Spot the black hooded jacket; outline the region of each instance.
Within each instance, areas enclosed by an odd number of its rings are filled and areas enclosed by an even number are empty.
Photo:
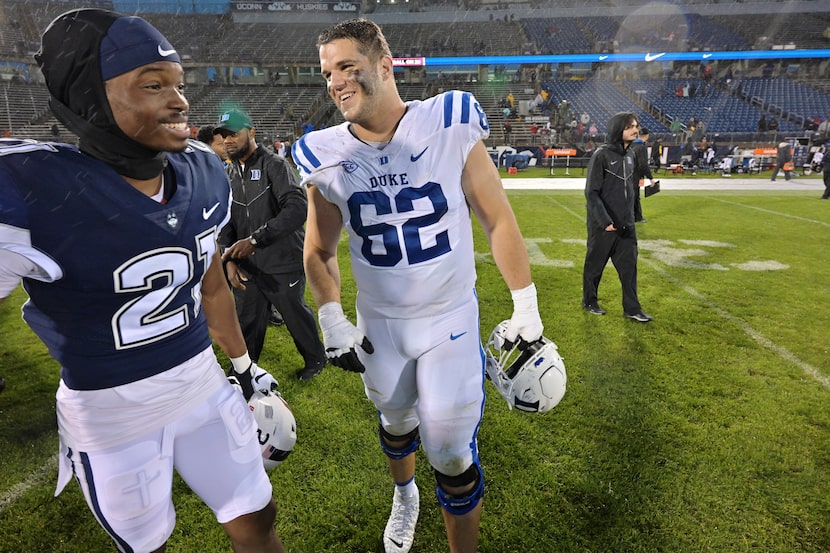
[[[635,158],[631,148],[625,148],[622,139],[622,133],[632,114],[616,114],[608,123],[608,142],[600,146],[593,154],[588,165],[585,192],[587,203],[587,222],[589,227],[605,228],[612,222],[619,232],[634,226],[634,206],[637,184],[634,179]]]
[[[35,57],[45,78],[50,94],[50,108],[58,119],[70,130],[79,136],[79,150],[108,164],[121,175],[143,180],[153,178],[160,174],[166,165],[166,153],[152,150],[126,136],[117,123],[110,107],[100,68],[101,62],[100,48],[103,39],[116,21],[125,16],[114,12],[96,9],[80,9],[67,12],[55,19],[43,34],[41,47]],[[168,41],[153,29],[161,41],[158,47],[172,49]],[[178,55],[170,60],[179,61]]]
[[[259,145],[248,159],[243,169],[237,160],[228,167],[232,191],[231,220],[221,231],[219,241],[223,247],[228,247],[238,240],[251,236],[257,241],[256,251],[246,259],[237,261],[241,267],[250,271],[256,269],[272,275],[303,270],[303,243],[308,201],[305,189],[300,186],[298,173],[288,162]]]

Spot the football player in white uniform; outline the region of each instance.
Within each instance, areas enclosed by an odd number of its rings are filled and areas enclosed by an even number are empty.
[[[268,391],[275,379],[250,361],[218,254],[217,234],[229,218],[230,187],[220,159],[203,144],[189,139],[183,71],[176,49],[144,19],[96,9],[82,9],[59,15],[44,33],[37,57],[51,95],[50,106],[61,121],[81,138],[78,145],[0,139],[0,302],[22,281],[29,296],[22,315],[62,367],[57,397],[57,414],[60,442],[58,494],[74,475],[93,514],[121,552],[163,552],[176,521],[172,490],[174,469],[213,511],[237,551],[280,553],[285,551],[274,531],[275,507],[250,408],[226,379],[213,351],[211,336],[232,360],[236,382],[248,399],[258,389]]]
[[[418,489],[414,481],[416,451],[421,443],[437,480],[436,492],[442,511],[452,553],[476,552],[484,481],[476,445],[484,404],[484,357],[480,335],[471,216],[472,209],[489,239],[494,260],[512,294],[515,308],[506,335],[509,340],[535,341],[543,333],[526,247],[495,167],[483,142],[490,132],[487,118],[471,93],[451,91],[424,101],[403,103],[396,86],[390,49],[379,27],[369,20],[357,19],[336,24],[318,37],[321,71],[330,95],[347,122],[303,136],[291,150],[310,195],[305,248],[306,273],[317,305],[327,353],[333,364],[362,374],[367,396],[379,410],[379,438],[395,484],[392,510],[383,537],[386,552],[402,553],[411,549],[419,510]],[[337,247],[343,227],[348,231],[352,267],[357,287],[357,325],[347,320],[342,309]]]

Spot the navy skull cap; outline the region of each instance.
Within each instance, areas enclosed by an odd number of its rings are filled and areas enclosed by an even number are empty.
[[[144,19],[134,16],[123,16],[114,21],[101,41],[100,50],[100,61],[101,77],[105,81],[144,65],[156,62],[165,61],[181,63],[179,55],[167,39],[154,27]]]

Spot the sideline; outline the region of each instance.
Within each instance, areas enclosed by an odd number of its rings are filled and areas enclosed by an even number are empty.
[[[794,179],[788,182],[780,178],[774,182],[764,179],[732,177],[715,177],[710,179],[694,179],[674,178],[661,181],[661,191],[682,190],[728,191],[743,190],[802,191],[815,191],[820,194],[824,189],[823,181],[819,179],[809,178]],[[560,178],[521,178],[501,179],[505,190],[584,190],[585,184],[585,177],[576,177]],[[658,175],[655,180],[661,180]]]

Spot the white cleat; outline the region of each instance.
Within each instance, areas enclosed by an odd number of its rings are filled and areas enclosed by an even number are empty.
[[[392,510],[383,535],[384,548],[386,553],[405,553],[409,552],[413,544],[416,525],[419,514],[419,494],[416,486],[415,493],[411,498],[402,497],[396,485],[393,497]]]

